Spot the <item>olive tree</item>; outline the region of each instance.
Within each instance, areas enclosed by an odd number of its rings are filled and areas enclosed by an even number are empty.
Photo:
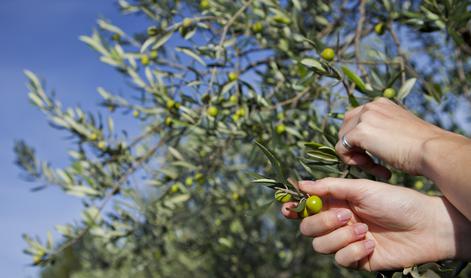
[[[16,145],[17,163],[33,183],[59,187],[67,194],[75,195],[83,201],[82,219],[55,228],[63,237],[42,239],[25,236],[33,264],[44,268],[43,276],[104,277],[190,277],[306,277],[369,276],[373,274],[346,270],[335,265],[332,257],[314,254],[309,240],[300,236],[297,222],[282,218],[273,202],[273,192],[269,187],[288,186],[299,178],[315,179],[330,176],[374,178],[353,167],[348,167],[339,160],[333,147],[337,141],[337,131],[346,110],[383,96],[405,106],[429,121],[456,132],[462,132],[461,121],[453,114],[457,102],[471,102],[471,56],[470,5],[467,0],[423,1],[401,0],[366,1],[288,0],[117,0],[118,8],[133,22],[131,15],[145,17],[147,24],[133,34],[105,19],[98,20],[96,31],[79,38],[97,53],[101,61],[116,69],[123,77],[127,89],[121,94],[99,86],[102,101],[95,111],[85,111],[78,107],[64,107],[35,74],[27,71],[30,102],[42,111],[53,127],[67,134],[71,144],[69,165],[60,169],[35,156],[34,148],[21,140]],[[429,264],[380,275],[429,275],[433,271],[445,276],[462,268],[463,264]],[[393,171],[390,183],[414,188],[428,194],[439,194],[432,183],[424,178]],[[135,137],[115,128],[116,115],[133,118],[141,130]]]

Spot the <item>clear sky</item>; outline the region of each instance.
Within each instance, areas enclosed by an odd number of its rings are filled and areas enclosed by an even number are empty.
[[[23,69],[30,69],[46,80],[48,89],[54,89],[64,104],[79,104],[85,109],[95,107],[99,100],[96,88],[100,86],[113,90],[126,88],[121,76],[111,68],[98,61],[96,53],[78,39],[79,35],[90,34],[99,16],[111,19],[113,23],[122,24],[131,17],[121,17],[114,1],[78,0],[0,0],[0,97],[0,248],[0,277],[37,277],[37,269],[30,266],[31,258],[21,252],[26,245],[21,237],[22,233],[44,237],[47,231],[53,229],[56,224],[65,224],[79,218],[81,205],[79,199],[68,196],[56,188],[48,188],[39,192],[30,192],[33,184],[22,181],[19,177],[20,171],[14,164],[13,144],[16,139],[24,139],[36,148],[39,157],[50,160],[56,165],[64,165],[67,161],[66,148],[68,144],[64,133],[51,128],[42,113],[30,104],[27,97],[26,79],[23,74]]]
[[[94,27],[97,18],[101,16],[111,20],[115,24],[132,29],[146,30],[134,17],[123,17],[119,12],[114,1],[78,0],[0,0],[0,97],[0,262],[0,277],[37,277],[37,269],[30,266],[31,258],[21,252],[26,246],[21,237],[22,232],[43,237],[58,224],[65,224],[79,218],[81,206],[79,199],[68,196],[56,188],[50,188],[34,193],[29,190],[36,184],[27,183],[19,178],[19,169],[14,165],[13,144],[16,139],[24,139],[36,148],[39,157],[50,160],[56,165],[64,165],[67,161],[66,149],[68,145],[64,133],[51,128],[42,114],[29,103],[27,96],[26,79],[23,74],[24,69],[32,70],[47,82],[47,89],[54,89],[61,100],[66,105],[80,104],[82,108],[95,110],[99,99],[96,88],[102,86],[111,90],[122,90],[126,88],[121,76],[108,66],[98,61],[96,53],[78,40],[79,35],[89,34]],[[120,122],[118,128],[129,128],[132,123],[128,121]],[[466,130],[471,131],[469,121]],[[467,106],[459,111],[468,111]]]

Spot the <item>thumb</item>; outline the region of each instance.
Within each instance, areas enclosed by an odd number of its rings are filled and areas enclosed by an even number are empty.
[[[311,195],[325,196],[329,195],[337,199],[343,200],[354,201],[358,201],[365,197],[367,193],[371,181],[363,179],[354,179],[334,178],[331,177],[327,178],[321,179],[314,181],[306,180],[298,183],[300,190]]]

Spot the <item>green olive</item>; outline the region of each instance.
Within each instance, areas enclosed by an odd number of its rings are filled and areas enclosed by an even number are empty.
[[[263,26],[262,22],[258,22],[254,23],[251,27],[251,30],[255,33],[259,33],[263,30]]]
[[[192,19],[188,18],[185,18],[182,23],[182,27],[185,28],[186,28],[190,27],[193,23]]]
[[[173,109],[175,107],[176,103],[175,101],[170,99],[170,101],[169,99],[166,103],[166,107],[169,109]]]
[[[150,58],[155,60],[158,56],[158,54],[157,50],[152,50],[150,53]]]
[[[379,35],[383,35],[385,32],[385,27],[384,23],[380,22],[381,23],[377,23],[374,27],[375,32]]]
[[[277,190],[274,195],[275,199],[279,202],[284,203],[291,201],[292,197],[291,194],[288,193],[282,190]]]
[[[185,185],[190,186],[193,184],[193,178],[189,177],[188,176],[185,180]]]
[[[309,213],[312,214],[316,214],[321,211],[321,210],[323,206],[322,199],[319,197],[315,195],[311,195],[306,201],[306,207]]]
[[[154,26],[149,27],[147,28],[147,32],[148,36],[156,36],[158,33],[158,28]]]
[[[212,117],[216,117],[218,115],[219,111],[217,107],[212,106],[208,108],[207,111],[208,115]]]
[[[390,99],[395,97],[396,95],[396,91],[392,88],[388,88],[383,91],[383,96]]]
[[[302,218],[306,218],[306,217],[310,216],[310,215],[306,207],[305,207],[302,211],[298,213],[298,217]]]
[[[286,126],[283,124],[278,124],[275,128],[276,133],[278,134],[282,134],[286,132]]]
[[[231,80],[231,82],[237,80],[239,76],[239,74],[235,72],[232,72],[228,74],[228,78],[230,82]]]
[[[200,8],[202,9],[206,9],[209,8],[210,3],[209,2],[208,0],[201,0],[200,4]]]
[[[239,103],[238,102],[238,97],[235,95],[233,95],[229,98],[229,102],[233,104]]]
[[[149,64],[150,60],[148,56],[144,54],[144,56],[143,54],[140,58],[140,61],[142,65],[147,66]]]
[[[140,114],[141,113],[137,110],[134,110],[132,114],[134,116],[132,117],[138,118]]]
[[[335,55],[335,53],[333,49],[331,48],[325,48],[321,53],[321,57],[326,60],[328,61],[332,61],[334,59]]]
[[[168,126],[172,126],[173,124],[173,119],[170,117],[166,117],[165,122],[166,125]]]

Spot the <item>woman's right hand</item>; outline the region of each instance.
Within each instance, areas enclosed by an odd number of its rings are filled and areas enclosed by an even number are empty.
[[[341,159],[347,164],[358,166],[374,175],[385,178],[389,178],[390,173],[385,167],[374,164],[370,156],[365,153],[365,150],[395,168],[413,174],[422,174],[422,169],[423,146],[427,141],[449,133],[419,118],[410,112],[389,100],[385,98],[379,98],[377,100],[355,108],[347,112],[342,126],[339,132],[339,141],[336,146],[336,150]],[[342,142],[343,135],[352,148],[346,148]]]

